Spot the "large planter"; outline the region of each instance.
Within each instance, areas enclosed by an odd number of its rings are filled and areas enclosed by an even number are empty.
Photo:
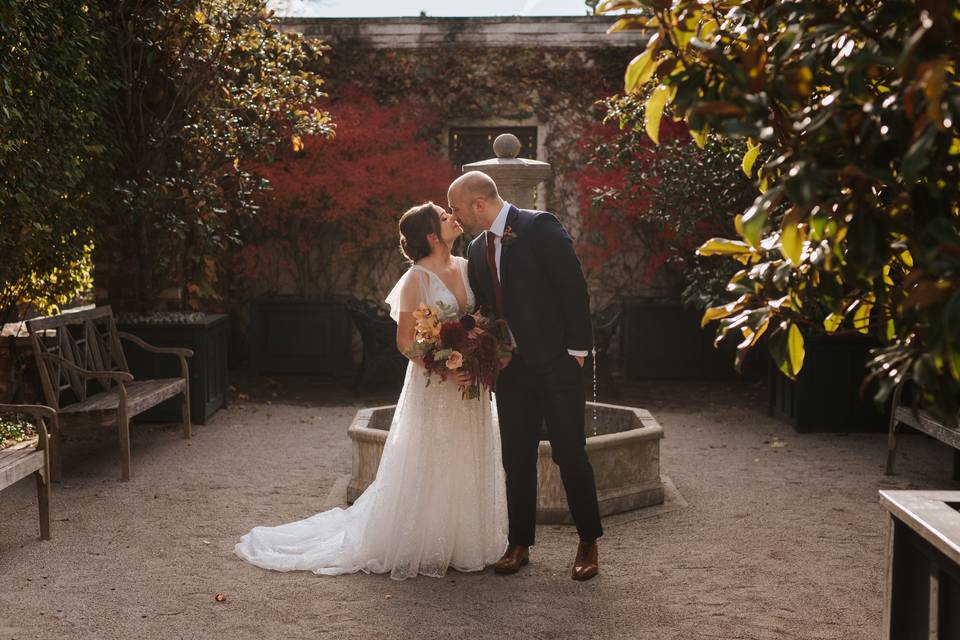
[[[733,345],[723,345],[718,349],[713,346],[715,327],[700,328],[701,313],[678,302],[667,302],[633,298],[624,300],[621,331],[621,355],[624,374],[632,378],[721,378],[735,375]]]
[[[664,503],[664,487],[660,476],[659,447],[664,431],[649,412],[636,408],[588,402],[586,411],[587,427],[586,450],[594,470],[600,514],[605,516]],[[353,452],[352,472],[347,491],[348,502],[354,502],[375,478],[394,412],[395,405],[360,410],[348,430]],[[549,441],[540,441],[538,455],[538,488],[537,521],[543,523],[572,523],[558,467],[552,460],[552,450]]]
[[[163,347],[183,347],[193,350],[194,356],[188,359],[191,403],[191,422],[204,425],[208,418],[220,408],[226,405],[228,384],[227,357],[229,330],[228,316],[224,314],[191,313],[187,314],[161,314],[126,316],[121,314],[117,321],[118,330],[133,334],[153,345]],[[130,371],[136,379],[151,379],[177,377],[181,374],[179,361],[175,356],[150,353],[125,340],[123,346]],[[172,398],[137,416],[137,421],[152,422],[177,422],[181,420],[179,398]]]
[[[861,398],[860,388],[865,377],[869,349],[877,345],[872,340],[855,336],[808,335],[804,340],[805,348],[804,365],[793,382],[780,372],[770,359],[769,372],[769,414],[788,422],[799,432],[879,432],[888,430],[889,413],[880,411],[872,401],[873,389],[869,387]]]
[[[352,368],[352,326],[343,301],[335,299],[307,299],[291,297],[272,297],[253,300],[250,304],[250,321],[249,342],[253,374],[329,374],[336,373]]]

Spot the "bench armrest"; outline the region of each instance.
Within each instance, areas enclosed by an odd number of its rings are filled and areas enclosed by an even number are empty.
[[[176,347],[157,347],[146,342],[137,336],[126,332],[119,332],[118,330],[117,334],[119,338],[128,340],[143,349],[151,353],[170,354],[186,357],[193,357],[194,353],[191,349]]]
[[[117,332],[117,335],[122,339],[128,340],[143,349],[152,353],[176,355],[179,359],[181,367],[181,376],[189,382],[189,372],[186,358],[193,357],[194,353],[191,349],[186,348],[168,347],[157,347],[149,344],[137,336],[126,332]]]
[[[17,404],[0,404],[0,413],[19,413],[28,414],[34,417],[51,418],[56,417],[56,411],[50,407],[43,405]]]
[[[111,379],[120,383],[133,381],[134,377],[129,373],[121,371],[93,371],[82,368],[70,361],[51,353],[44,353],[43,357],[53,360],[87,378],[96,379]]]

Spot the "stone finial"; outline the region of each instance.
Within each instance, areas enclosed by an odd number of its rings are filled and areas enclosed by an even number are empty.
[[[493,150],[497,158],[517,158],[521,149],[521,144],[519,140],[514,134],[508,133],[498,135],[493,144]]]
[[[552,174],[551,164],[541,161],[517,157],[521,149],[520,140],[513,134],[506,133],[498,136],[493,143],[493,150],[497,157],[463,165],[462,170],[466,172],[474,170],[481,171],[489,175],[495,182],[501,195],[510,202],[522,208],[534,208],[536,204],[538,185],[550,178]]]

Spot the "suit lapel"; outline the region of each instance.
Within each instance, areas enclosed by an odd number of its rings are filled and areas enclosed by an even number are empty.
[[[508,266],[508,258],[511,252],[513,246],[513,242],[504,242],[504,238],[501,238],[500,279],[501,290],[505,290],[507,280],[509,271]],[[511,206],[507,218],[505,228],[505,236],[506,234],[506,229],[510,229],[515,235],[517,227],[519,215],[519,211],[515,206]],[[516,241],[516,237],[514,237],[514,242]]]

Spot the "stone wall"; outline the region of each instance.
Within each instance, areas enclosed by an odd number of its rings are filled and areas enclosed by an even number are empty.
[[[547,184],[539,204],[557,215],[579,240],[578,195],[570,175],[585,162],[577,142],[598,119],[593,103],[620,90],[625,65],[644,40],[635,32],[606,35],[611,19],[590,17],[559,18],[429,18],[371,19],[288,19],[284,28],[322,39],[331,46],[320,72],[327,80],[327,89],[333,101],[349,84],[361,85],[385,103],[414,96],[439,116],[432,130],[424,132],[446,150],[450,127],[499,127],[536,126],[538,130],[537,159],[553,164],[554,176]],[[382,299],[402,267],[398,257],[396,269],[386,270],[384,281],[352,292],[358,295]],[[610,290],[598,278],[590,278],[595,310],[620,296],[621,290]]]

